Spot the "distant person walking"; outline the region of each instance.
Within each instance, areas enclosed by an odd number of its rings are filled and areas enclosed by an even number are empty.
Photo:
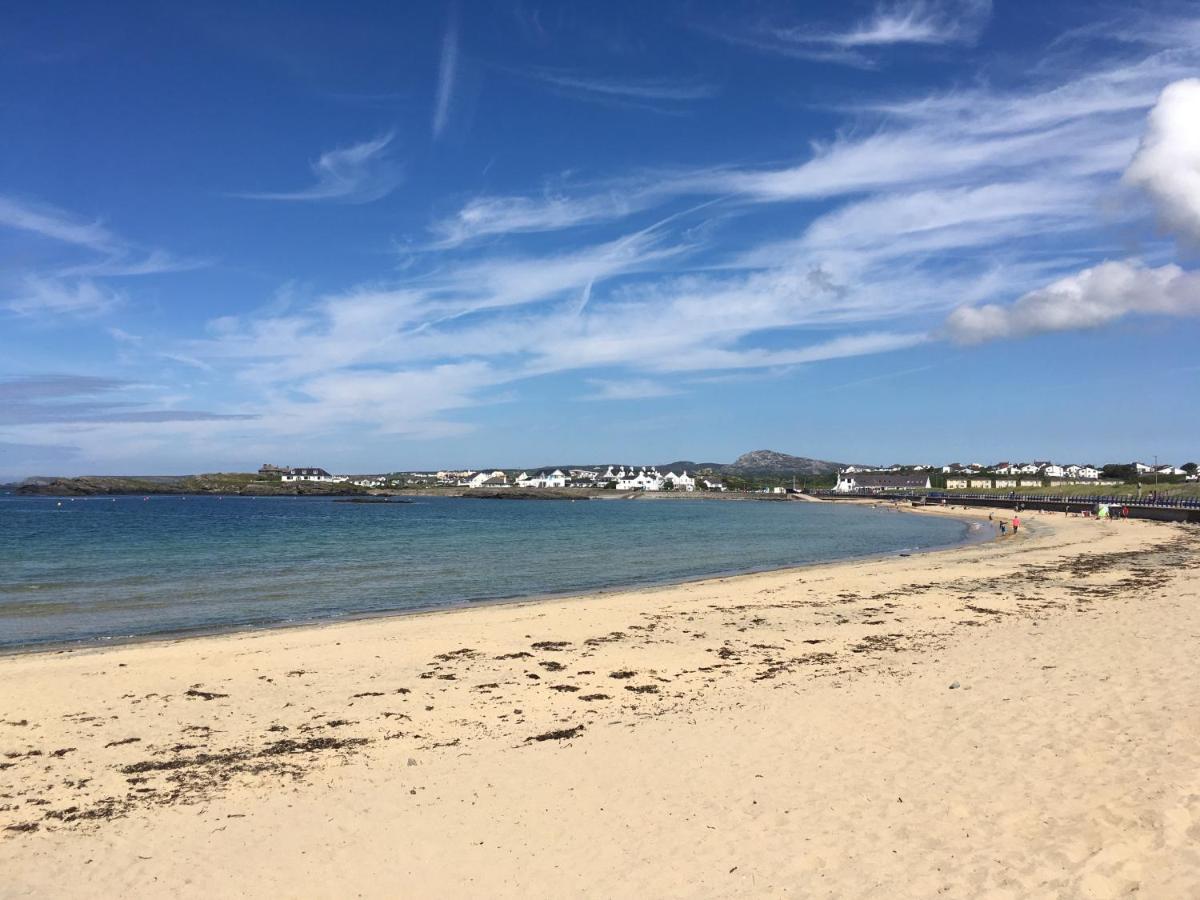
[[[1006,535],[1006,525],[1004,521],[999,522],[999,528],[1001,536]]]
[[[1016,535],[1019,529],[1020,523],[1020,517],[1014,516],[1012,520],[1012,526],[1013,534]]]

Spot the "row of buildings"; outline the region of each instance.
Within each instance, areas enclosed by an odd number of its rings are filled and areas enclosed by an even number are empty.
[[[436,478],[438,484],[474,488],[507,486],[530,489],[564,488],[569,487],[602,488],[612,487],[618,490],[662,491],[667,490],[692,491],[697,489],[724,490],[724,486],[718,482],[705,480],[699,482],[685,470],[679,473],[670,471],[661,472],[655,467],[609,467],[602,471],[590,469],[559,469],[521,473],[511,478],[499,470],[490,472],[458,471],[438,472]]]
[[[319,467],[282,467],[266,464],[258,470],[260,476],[280,478],[282,482],[314,482],[335,484],[344,483],[373,488],[421,485],[470,488],[509,487],[531,489],[564,488],[568,487],[609,488],[626,491],[666,491],[725,490],[725,486],[718,481],[703,479],[698,481],[685,470],[678,473],[671,471],[662,472],[656,467],[608,467],[604,470],[578,469],[523,472],[513,477],[502,471],[446,470],[433,473],[411,473],[391,479],[381,475],[334,475]]]
[[[374,475],[334,475],[319,467],[281,467],[265,463],[258,471],[259,476],[277,477],[284,483],[307,482],[338,484],[352,484],[363,487],[375,488],[388,486],[388,481],[384,476]]]

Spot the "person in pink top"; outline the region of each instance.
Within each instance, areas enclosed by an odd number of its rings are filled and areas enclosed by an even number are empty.
[[[1014,516],[1012,520],[1012,527],[1014,536],[1018,531],[1020,524],[1020,520],[1018,516]]]

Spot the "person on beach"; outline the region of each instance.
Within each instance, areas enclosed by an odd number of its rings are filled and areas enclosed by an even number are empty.
[[[1012,526],[1013,534],[1016,535],[1018,531],[1020,524],[1019,516],[1014,516],[1012,520]]]
[[[1004,521],[999,522],[999,528],[1001,536],[1006,535],[1006,525]]]

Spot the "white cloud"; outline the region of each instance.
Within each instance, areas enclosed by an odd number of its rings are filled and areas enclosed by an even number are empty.
[[[644,399],[673,396],[679,393],[678,389],[651,379],[608,379],[592,378],[587,381],[596,389],[583,398],[590,400],[621,400]]]
[[[991,14],[991,0],[911,0],[878,8],[872,16],[845,31],[815,32],[800,28],[777,31],[777,37],[786,43],[828,45],[845,48],[865,48],[899,44],[920,44],[931,45],[975,42]]]
[[[42,237],[86,248],[101,253],[111,254],[119,251],[123,242],[100,223],[82,221],[68,213],[53,207],[22,202],[0,194],[0,226],[26,231]]]
[[[71,281],[28,275],[24,279],[15,296],[4,303],[5,308],[16,314],[29,317],[40,316],[54,317],[65,316],[84,318],[96,316],[114,309],[125,301],[124,295],[89,279],[82,279]]]
[[[1145,136],[1124,175],[1124,181],[1145,191],[1155,204],[1165,227],[1200,245],[1200,79],[1191,78],[1173,83],[1165,89],[1150,114]]]
[[[450,20],[443,35],[432,123],[432,132],[435,139],[440,137],[448,124],[458,71],[458,55],[459,57],[457,14],[452,10]]]
[[[503,69],[514,76],[541,84],[557,95],[592,103],[678,116],[690,114],[690,105],[716,96],[720,92],[715,85],[695,80],[660,77],[605,77],[568,70],[546,69]]]
[[[800,59],[870,68],[878,64],[878,53],[887,48],[906,45],[921,46],[968,45],[975,43],[991,18],[992,0],[902,0],[877,7],[872,15],[844,28],[814,27],[811,23],[795,24],[764,22],[749,27],[728,26],[703,28],[711,36],[736,44]]]
[[[332,200],[350,203],[364,203],[380,199],[393,191],[401,181],[402,169],[389,155],[388,148],[394,137],[392,132],[373,139],[323,153],[311,166],[316,181],[313,185],[296,191],[280,192],[245,192],[234,195],[247,199],[287,201],[313,201]]]
[[[1106,262],[1059,280],[1046,287],[1026,294],[1010,305],[988,304],[955,308],[945,322],[945,333],[951,340],[966,344],[1043,333],[1099,327],[1131,314],[1200,315],[1200,273],[1185,272],[1176,265],[1147,268],[1135,262]]]
[[[155,274],[195,269],[207,264],[201,261],[180,259],[163,250],[143,248],[115,233],[98,221],[87,221],[69,212],[49,205],[19,200],[10,196],[0,195],[0,228],[5,228],[88,252],[95,257],[86,262],[67,265],[56,273],[57,277],[106,276],[129,276]]]
[[[447,249],[484,236],[554,231],[619,219],[647,206],[647,200],[615,189],[580,198],[571,197],[562,193],[551,193],[538,197],[510,196],[483,196],[472,199],[453,215],[434,224],[431,229],[438,237],[437,249]]]

